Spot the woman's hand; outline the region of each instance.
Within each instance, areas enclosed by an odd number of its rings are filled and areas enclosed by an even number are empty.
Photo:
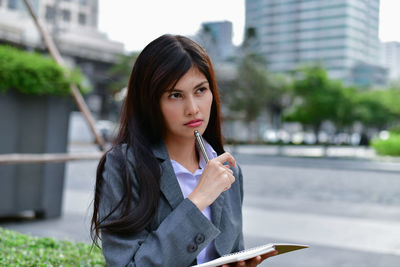
[[[236,165],[235,159],[227,151],[225,153],[209,161],[206,166],[197,185],[193,191],[188,197],[200,210],[203,210],[214,202],[222,192],[229,189],[231,185],[235,180],[234,176],[232,171],[228,165],[223,165],[224,162],[229,162],[232,167]]]
[[[223,267],[254,267],[258,265],[263,261],[269,257],[277,255],[278,252],[275,249],[274,251],[261,255],[255,257],[247,260],[245,261],[241,261],[229,264],[225,264],[221,266]]]

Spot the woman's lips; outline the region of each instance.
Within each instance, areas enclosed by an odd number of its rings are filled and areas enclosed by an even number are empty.
[[[202,120],[193,120],[185,124],[185,126],[190,127],[198,127],[202,124]]]

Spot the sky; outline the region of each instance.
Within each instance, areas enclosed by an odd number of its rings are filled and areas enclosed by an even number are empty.
[[[227,20],[233,22],[233,43],[238,46],[243,39],[245,16],[245,0],[132,0],[99,0],[99,27],[100,31],[106,33],[110,39],[124,43],[126,51],[141,51],[148,43],[161,35],[166,33],[188,35],[195,35],[200,29],[202,22],[219,21]],[[380,13],[380,22],[379,37],[381,41],[400,41],[400,17],[399,13],[400,7],[400,0],[381,0]]]

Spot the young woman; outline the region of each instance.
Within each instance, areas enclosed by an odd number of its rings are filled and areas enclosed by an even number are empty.
[[[198,44],[183,36],[164,35],[151,42],[141,53],[137,59],[131,73],[127,94],[122,110],[119,132],[112,149],[103,156],[98,165],[92,222],[92,232],[95,243],[100,237],[104,256],[109,266],[188,266],[205,262],[226,254],[243,250],[242,217],[243,183],[241,171],[230,154],[224,151],[220,123],[220,101],[214,73],[210,59],[206,53]],[[196,129],[204,138],[205,147],[210,160],[207,164],[196,145],[194,133]],[[273,253],[257,257],[245,262],[239,262],[236,266],[255,266]]]

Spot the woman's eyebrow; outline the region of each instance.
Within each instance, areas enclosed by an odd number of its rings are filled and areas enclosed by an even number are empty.
[[[172,88],[166,91],[169,93],[174,92],[183,92],[183,90],[178,89],[174,88]]]
[[[208,81],[207,80],[200,82],[200,83],[193,87],[193,89],[195,89],[205,84],[208,84]],[[181,92],[185,91],[180,89],[174,88],[172,88],[167,91],[169,92],[174,92],[172,91]]]
[[[203,85],[204,84],[208,83],[208,81],[203,81],[201,82],[194,87],[195,88],[197,88]]]

